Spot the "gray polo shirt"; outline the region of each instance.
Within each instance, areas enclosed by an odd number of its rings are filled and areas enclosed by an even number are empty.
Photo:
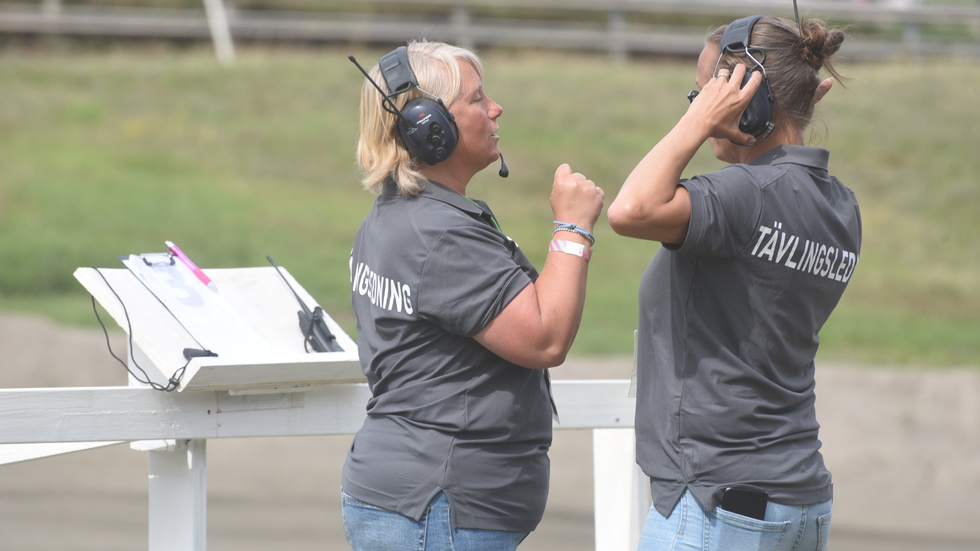
[[[526,369],[507,362],[471,339],[538,275],[536,270],[515,243],[498,229],[488,207],[431,181],[420,195],[406,199],[388,186],[375,203],[356,236],[351,258],[352,307],[357,319],[357,338],[361,364],[372,392],[364,425],[356,434],[343,470],[343,487],[352,497],[419,520],[430,500],[441,491],[448,497],[458,527],[518,531],[533,531],[543,514],[548,492],[549,464],[547,453],[552,438],[552,410],[547,370]]]
[[[749,164],[730,165],[714,173],[681,182],[691,196],[691,218],[687,237],[681,245],[661,247],[641,280],[638,350],[637,459],[650,478],[655,507],[667,516],[687,488],[709,512],[718,505],[724,488],[735,483],[750,485],[769,492],[771,501],[793,505],[815,504],[832,498],[831,476],[822,462],[814,404],[814,358],[819,344],[818,332],[835,308],[857,264],[861,241],[861,219],[854,194],[826,171],[830,152],[813,147],[781,146]]]

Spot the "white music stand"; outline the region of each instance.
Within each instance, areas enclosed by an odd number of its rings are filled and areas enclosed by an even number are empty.
[[[281,269],[282,277],[272,266],[262,267],[206,270],[219,291],[213,291],[191,277],[176,282],[160,278],[166,288],[155,293],[130,269],[78,268],[74,275],[122,328],[128,332],[133,346],[131,358],[156,382],[165,385],[178,369],[187,364],[177,390],[278,391],[315,385],[365,381],[358,362],[356,344],[325,311],[324,318],[343,352],[310,352],[306,350],[297,314],[301,306],[284,281],[283,276],[312,311],[317,303],[285,269]],[[194,358],[188,363],[182,352],[185,348],[213,350],[219,356]],[[168,308],[164,302],[179,300],[184,304]]]

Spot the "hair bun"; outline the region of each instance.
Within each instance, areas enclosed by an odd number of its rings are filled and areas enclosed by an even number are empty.
[[[801,26],[801,57],[807,64],[815,69],[819,69],[826,63],[827,59],[836,53],[843,43],[845,36],[842,30],[836,29],[829,29],[823,21],[818,19],[810,19],[803,22]]]

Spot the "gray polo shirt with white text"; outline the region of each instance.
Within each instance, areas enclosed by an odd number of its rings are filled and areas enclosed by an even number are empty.
[[[691,220],[685,241],[679,245],[660,248],[641,280],[638,348],[637,459],[650,478],[655,506],[666,517],[687,488],[709,512],[718,504],[725,486],[742,483],[767,491],[772,501],[793,505],[817,504],[832,498],[831,476],[823,464],[814,405],[814,359],[819,344],[818,333],[838,302],[857,265],[861,242],[861,218],[854,194],[826,171],[830,153],[820,148],[782,145],[749,164],[730,165],[714,173],[682,181],[691,198]]]
[[[450,503],[457,527],[517,531],[532,531],[541,519],[548,493],[549,465],[547,454],[552,435],[552,410],[547,372],[519,367],[490,352],[472,338],[538,275],[536,270],[515,243],[497,228],[489,207],[431,181],[417,197],[401,197],[389,185],[379,197],[358,232],[351,257],[352,307],[357,319],[357,338],[361,363],[373,395],[368,404],[366,421],[354,438],[343,472],[343,488],[350,496],[419,520],[431,498],[444,491]]]

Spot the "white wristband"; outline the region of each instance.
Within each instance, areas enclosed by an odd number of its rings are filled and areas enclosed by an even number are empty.
[[[572,255],[582,257],[587,263],[591,258],[592,252],[590,247],[579,243],[557,239],[552,239],[549,246],[549,251],[557,251]]]

